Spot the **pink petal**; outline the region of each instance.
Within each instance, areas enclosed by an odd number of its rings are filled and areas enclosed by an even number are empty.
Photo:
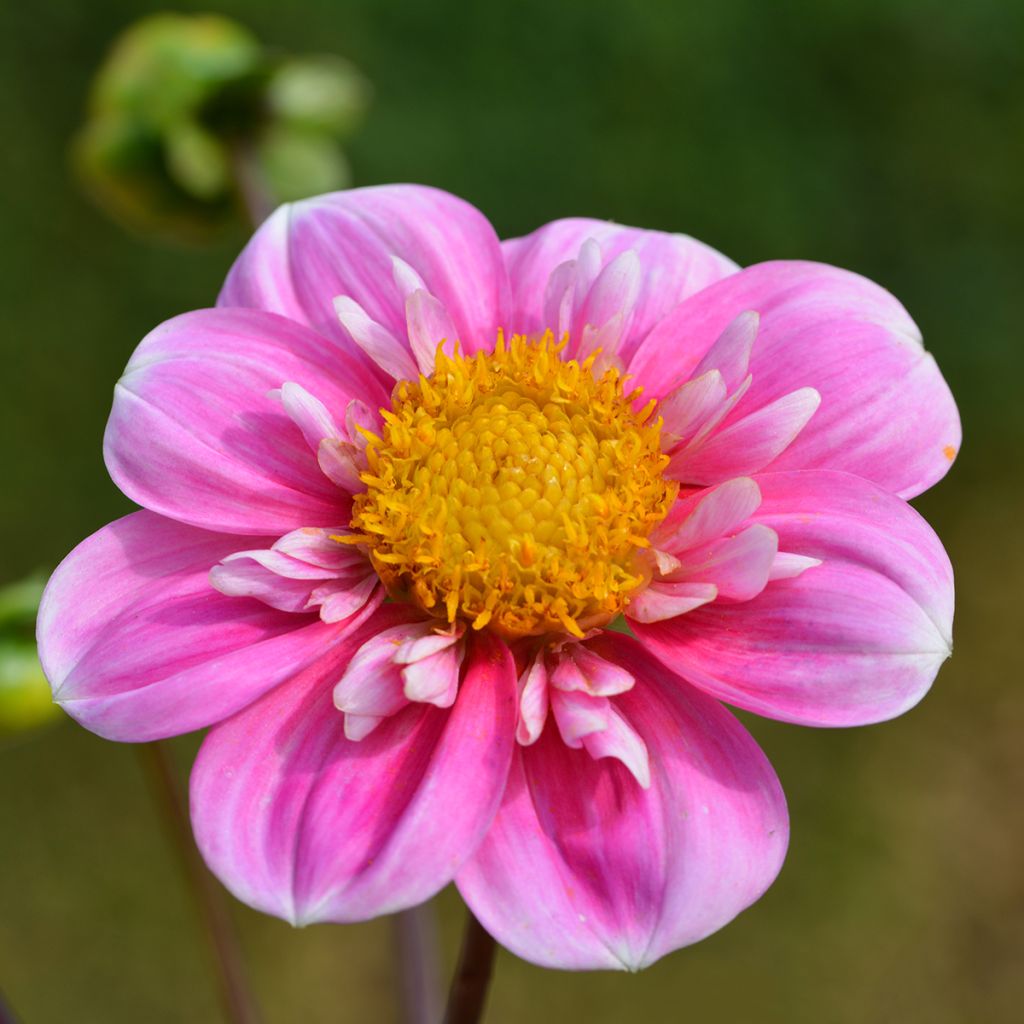
[[[584,358],[600,348],[605,357],[614,356],[618,351],[622,341],[622,334],[631,319],[641,286],[642,268],[637,254],[632,250],[626,250],[604,266],[586,295],[574,332],[576,338],[583,342],[576,350],[577,357]]]
[[[652,542],[671,552],[680,552],[694,549],[733,532],[751,516],[761,503],[761,496],[757,484],[750,477],[739,477],[678,501],[666,519],[652,535]]]
[[[333,301],[336,314],[341,324],[367,357],[388,375],[396,380],[416,379],[418,370],[407,343],[400,340],[384,327],[370,318],[358,303],[347,296],[337,296]]]
[[[556,665],[550,677],[551,685],[563,691],[582,691],[594,696],[612,696],[620,694],[633,687],[635,679],[627,670],[602,658],[584,644],[570,644],[555,656]]]
[[[528,333],[560,328],[558,323],[549,322],[550,310],[545,310],[545,293],[550,277],[560,264],[576,260],[588,238],[596,241],[601,262],[606,266],[627,250],[635,250],[642,271],[630,326],[619,350],[621,358],[629,358],[641,340],[675,305],[714,282],[736,271],[736,265],[709,247],[687,236],[630,228],[602,221],[576,218],[554,221],[525,237],[501,243],[512,283],[512,321],[516,330]],[[600,262],[596,268],[584,269],[580,291],[585,295],[600,268]],[[596,251],[591,248],[583,257],[590,260]]]
[[[786,395],[708,436],[706,440],[673,456],[665,472],[667,476],[693,484],[715,484],[732,477],[755,472],[771,463],[790,446],[817,410],[822,398],[813,388],[803,388]]]
[[[340,674],[354,647],[348,643],[314,670],[269,694],[255,706],[213,730],[204,742],[192,772],[191,805],[196,840],[210,868],[242,902],[295,923],[360,921],[418,904],[444,887],[486,832],[501,798],[507,776],[515,723],[515,675],[511,657],[504,646],[481,635],[476,640],[455,707],[446,712],[427,705],[414,705],[381,723],[359,743],[345,738],[341,714],[331,705],[331,681]]]
[[[548,676],[543,651],[534,657],[520,677],[518,684],[519,696],[518,700],[519,714],[516,737],[518,744],[529,745],[536,741],[543,730],[548,711]]]
[[[738,316],[728,325],[709,350],[693,373],[693,377],[699,377],[713,370],[717,370],[721,374],[728,391],[732,391],[744,380],[748,373],[751,354],[760,324],[760,315],[753,311],[745,311]]]
[[[354,395],[373,396],[381,389],[356,366],[346,366],[338,351],[308,330],[271,314],[240,310],[204,310],[177,317],[157,328],[139,345],[115,391],[114,403],[105,437],[105,460],[115,482],[129,497],[148,508],[191,525],[241,534],[282,533],[301,526],[331,525],[348,519],[348,501],[323,475],[300,430],[268,393],[288,380],[316,393],[327,408],[341,415]]]
[[[808,569],[822,564],[820,559],[813,558],[786,552],[777,552],[769,574],[769,581],[793,578],[798,576]]]
[[[438,633],[435,620],[407,622],[383,631],[369,640],[356,652],[334,690],[335,706],[347,715],[385,717],[392,715],[410,701],[431,703],[439,707],[449,707],[455,700],[463,657],[462,630]]]
[[[703,605],[715,600],[718,594],[717,586],[704,582],[664,582],[655,580],[631,598],[625,613],[630,621],[647,623],[656,622],[686,614]]]
[[[463,656],[462,645],[446,648],[410,664],[402,671],[403,691],[407,699],[411,701],[432,704],[440,708],[450,708],[456,699]]]
[[[641,787],[645,789],[650,788],[651,778],[649,753],[643,740],[622,714],[615,708],[614,703],[609,707],[604,729],[583,736],[583,746],[593,759],[614,758],[623,764]]]
[[[281,574],[265,564],[265,558],[273,552],[255,551],[235,552],[226,558],[223,563],[212,567],[209,573],[209,584],[222,594],[231,597],[253,598],[282,611],[297,613],[309,610],[310,596],[316,585],[309,577]],[[319,579],[330,578],[321,575]]]
[[[749,367],[754,379],[748,400],[755,408],[774,401],[802,386],[814,387],[821,395],[822,407],[792,445],[772,464],[771,469],[837,469],[859,474],[906,498],[920,493],[944,475],[959,447],[961,432],[955,404],[931,356],[924,351],[918,329],[901,305],[886,291],[858,275],[820,264],[776,261],[750,267],[686,300],[652,331],[628,368],[653,395],[666,394],[691,377],[724,328],[745,309],[760,312],[761,324]]]
[[[714,603],[671,621],[632,627],[642,642],[668,665],[719,699],[770,717],[812,725],[855,725],[892,718],[920,701],[950,651],[954,583],[948,559],[934,533],[910,506],[867,481],[848,474],[810,471],[756,476],[764,501],[752,519],[775,531],[785,552],[822,562],[795,577],[774,581],[755,599],[741,604]]]
[[[357,455],[357,449],[350,443],[329,438],[323,438],[317,450],[317,464],[326,477],[337,487],[351,495],[360,492],[366,488],[361,479],[361,473],[365,466],[365,457],[361,454]]]
[[[555,267],[550,276],[545,287],[543,306],[544,311],[542,321],[556,336],[559,340],[570,330],[572,318],[572,308],[575,286],[577,265],[575,260],[569,260]]]
[[[402,667],[394,661],[395,652],[410,634],[420,636],[421,624],[415,622],[400,624],[380,631],[368,639],[350,657],[333,689],[334,708],[347,715],[371,715],[378,718],[385,718],[404,708],[409,701],[403,692]]]
[[[211,587],[207,578],[210,568],[239,547],[241,538],[205,532],[142,510],[110,524],[81,543],[56,569],[44,595],[38,619],[39,653],[59,704],[81,724],[105,737],[118,740],[146,741],[199,729],[232,714],[336,648],[346,632],[308,617],[300,618],[248,600],[223,596]]]
[[[611,707],[609,699],[604,697],[596,697],[579,690],[566,691],[552,687],[549,691],[549,698],[552,712],[562,740],[570,748],[582,748],[584,737],[607,728]]]
[[[427,376],[433,373],[437,348],[443,341],[445,354],[454,354],[456,342],[460,341],[455,327],[444,305],[432,295],[423,290],[416,290],[406,302],[408,336],[413,355],[421,373]]]
[[[340,431],[333,417],[321,401],[295,382],[285,382],[279,390],[270,393],[280,400],[287,414],[299,428],[313,452],[317,452],[323,438],[340,438]]]
[[[508,281],[498,240],[486,218],[469,204],[442,191],[415,185],[391,185],[332,193],[282,207],[258,230],[233,267],[217,302],[222,306],[245,306],[280,313],[358,351],[334,314],[333,299],[347,295],[373,321],[402,341],[406,336],[405,297],[393,280],[393,257],[400,259],[449,312],[460,340],[492,348],[497,326],[508,323]]]
[[[672,442],[688,440],[715,411],[721,408],[726,398],[727,392],[723,377],[719,371],[711,370],[681,385],[662,400],[658,410],[663,419],[663,427],[666,437]]]
[[[407,303],[410,296],[417,291],[429,291],[423,279],[416,270],[399,257],[393,255],[391,259],[393,280],[403,301]]]
[[[376,609],[384,601],[385,593],[375,572],[370,569],[365,576],[348,576],[342,579],[330,581],[314,590],[310,596],[311,607],[319,606],[320,617],[326,623],[334,623],[346,620],[359,614],[357,621],[361,622],[364,615]]]
[[[275,542],[273,546],[274,550],[310,565],[320,567],[337,575],[367,563],[364,554],[350,545],[341,543],[335,538],[347,532],[344,528],[318,528],[306,527],[289,533]]]
[[[574,969],[638,969],[717,930],[757,899],[776,877],[785,852],[789,829],[784,800],[774,772],[752,739],[726,710],[656,664],[633,641],[607,636],[594,646],[605,657],[629,666],[639,683],[614,704],[649,753],[650,787],[644,790],[617,758],[593,759],[588,752],[569,749],[550,727],[533,747],[518,747],[503,804],[483,843],[457,874],[458,889],[486,929],[515,954],[541,966]]]
[[[459,643],[464,631],[461,627],[453,631],[437,632],[435,623],[425,623],[418,631],[410,633],[394,651],[393,660],[400,665],[411,665],[452,647]]]
[[[757,522],[733,537],[717,540],[703,548],[687,553],[678,569],[673,575],[673,579],[700,581],[714,584],[719,598],[740,601],[750,600],[763,590],[770,577],[778,550],[778,538],[774,530]]]

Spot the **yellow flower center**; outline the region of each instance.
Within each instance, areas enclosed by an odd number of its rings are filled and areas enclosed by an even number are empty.
[[[616,617],[645,578],[636,556],[675,498],[676,485],[661,476],[668,459],[660,452],[660,420],[652,420],[654,401],[635,413],[633,406],[641,391],[624,392],[624,378],[612,368],[595,377],[593,359],[564,361],[550,331],[537,342],[515,335],[507,343],[500,330],[494,353],[446,356],[439,347],[432,377],[397,383],[380,437],[368,433],[366,491],[355,497],[350,542],[365,545],[375,567],[393,598],[411,601],[450,624],[462,619],[478,629],[488,626],[509,638],[567,631],[577,636]]]

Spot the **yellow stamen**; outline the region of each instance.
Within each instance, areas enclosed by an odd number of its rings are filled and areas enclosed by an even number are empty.
[[[593,376],[593,356],[582,362],[561,360],[561,347],[549,332],[538,341],[499,333],[493,354],[446,355],[439,346],[432,377],[397,383],[379,437],[367,432],[367,491],[355,497],[349,542],[364,545],[390,593],[452,623],[457,619],[513,637],[567,631],[576,636],[617,616],[644,578],[636,556],[675,498],[676,485],[661,476],[668,459],[660,450],[661,420],[651,420],[652,403],[633,411],[640,389],[627,392],[617,369]]]

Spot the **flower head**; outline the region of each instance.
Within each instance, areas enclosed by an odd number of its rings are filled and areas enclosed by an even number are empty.
[[[717,929],[759,897],[780,870],[789,831],[783,795],[766,757],[719,701],[809,726],[862,724],[898,715],[922,697],[951,648],[952,573],[939,541],[906,501],[941,478],[960,444],[956,408],[912,321],[893,297],[861,277],[818,264],[775,262],[742,269],[694,239],[576,219],[503,244],[477,210],[437,190],[397,185],[321,197],[281,209],[261,227],[230,273],[216,309],[179,316],[144,339],[118,385],[106,440],[107,464],[117,484],[144,508],[83,541],[52,577],[40,614],[40,650],[58,701],[84,725],[112,739],[145,740],[210,726],[192,774],[192,811],[197,840],[210,866],[243,901],[296,922],[360,920],[422,902],[453,879],[482,923],[509,949],[545,966],[638,968]]]

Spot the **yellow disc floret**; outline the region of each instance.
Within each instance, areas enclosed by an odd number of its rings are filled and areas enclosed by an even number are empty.
[[[654,401],[634,413],[639,390],[626,394],[622,375],[612,368],[595,377],[593,359],[564,361],[550,332],[535,342],[517,335],[506,341],[500,331],[494,353],[448,356],[439,347],[433,375],[397,384],[379,437],[368,433],[366,491],[355,497],[349,542],[364,545],[389,592],[448,622],[463,620],[478,629],[487,626],[509,637],[568,631],[576,636],[615,617],[645,579],[637,557],[651,529],[664,517],[675,495],[675,485],[661,477],[667,459],[660,450],[660,420],[653,420]]]

